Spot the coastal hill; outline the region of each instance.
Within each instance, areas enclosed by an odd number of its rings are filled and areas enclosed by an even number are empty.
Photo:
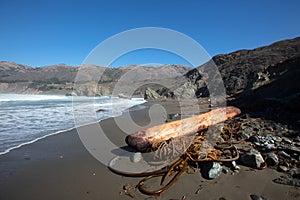
[[[145,97],[154,98],[163,98],[172,96],[174,97],[189,98],[195,96],[198,98],[210,96],[206,83],[208,77],[213,78],[215,74],[214,70],[209,75],[211,67],[215,66],[219,71],[221,78],[215,79],[219,82],[222,78],[227,97],[230,99],[243,99],[244,103],[251,96],[258,95],[267,98],[279,98],[291,96],[295,96],[295,94],[300,94],[300,88],[298,79],[300,76],[299,72],[300,68],[300,37],[292,39],[279,41],[267,46],[260,47],[250,50],[240,50],[227,54],[222,54],[214,56],[210,61],[198,67],[191,70],[182,77],[177,77],[172,83],[170,88],[164,88],[148,89],[150,94]],[[255,102],[264,98],[257,98]]]
[[[282,63],[292,60],[300,56],[300,36],[298,38],[276,42],[268,46],[261,47],[251,50],[240,50],[227,54],[222,54],[214,56],[211,61],[190,71],[186,75],[187,80],[194,86],[195,93],[199,98],[210,95],[206,89],[206,85],[202,77],[206,75],[201,73],[203,69],[210,66],[212,61],[217,67],[223,80],[227,95],[229,96],[248,92],[270,83],[291,70],[287,65],[282,65]]]
[[[285,123],[292,124],[298,126],[300,125],[300,86],[299,82],[300,72],[300,37],[292,39],[276,42],[268,46],[261,47],[251,50],[241,50],[231,53],[218,55],[212,58],[212,60],[196,69],[192,70],[185,75],[189,88],[193,88],[193,92],[198,98],[207,96],[210,96],[205,83],[203,80],[206,75],[201,73],[205,68],[210,66],[212,61],[218,68],[223,81],[227,96],[227,104],[234,105],[240,108],[243,112],[252,114],[253,116],[267,118]],[[185,90],[184,85],[182,90]]]
[[[70,66],[63,64],[61,64],[36,68],[11,62],[2,61],[0,64],[0,92],[9,93],[45,94],[71,94],[73,91],[73,84],[80,69],[80,66]],[[126,80],[131,82],[152,80],[162,78],[160,77],[171,78],[181,76],[187,73],[192,68],[187,66],[177,65],[145,66],[133,65],[116,68],[115,68],[84,64],[81,69],[85,80],[83,80],[86,90],[82,91],[75,91],[77,95],[85,95],[89,96],[96,95],[110,95],[114,86],[119,79],[126,74]],[[94,84],[93,80],[98,80],[98,91],[95,92],[87,90],[89,86]],[[102,75],[99,77],[92,77],[98,74]]]
[[[209,61],[203,65],[193,69],[189,67],[178,65],[144,66],[135,65],[119,67],[120,68],[102,67],[91,65],[83,65],[81,69],[84,73],[80,81],[82,85],[79,89],[73,90],[73,84],[80,67],[61,64],[36,68],[10,62],[0,62],[0,92],[15,93],[54,94],[81,95],[111,95],[117,83],[122,81],[122,87],[118,93],[121,93],[134,85],[140,85],[133,94],[148,99],[164,98],[169,97],[174,98],[179,97],[184,98],[188,98],[196,95],[197,98],[206,97],[210,95],[205,82],[205,77],[210,76],[203,71],[213,65],[217,67],[223,80],[227,96],[240,99],[250,95],[264,94],[269,98],[287,96],[298,94],[299,90],[297,78],[299,74],[300,42],[300,37],[292,39],[279,41],[267,46],[260,47],[250,50],[240,50],[227,54],[216,55]],[[89,90],[94,85],[97,80],[97,86],[96,90]],[[154,80],[164,80],[159,82],[160,84],[153,84]],[[124,96],[131,95],[125,93]],[[101,77],[97,76],[101,73]]]

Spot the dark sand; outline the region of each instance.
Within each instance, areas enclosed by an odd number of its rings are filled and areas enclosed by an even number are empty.
[[[0,200],[11,200],[58,199],[70,199],[74,200],[93,199],[133,199],[126,195],[119,195],[124,185],[129,184],[135,185],[141,178],[132,178],[122,177],[111,172],[102,164],[90,155],[81,142],[77,133],[76,129],[48,137],[29,145],[26,145],[7,154],[0,156]],[[159,197],[151,197],[140,194],[137,190],[135,199],[180,199],[184,197],[187,199],[218,199],[222,197],[228,200],[235,199],[250,199],[250,194],[262,195],[269,200],[299,199],[300,191],[295,187],[276,184],[272,182],[273,179],[285,175],[272,169],[258,170],[251,170],[245,167],[241,167],[240,173],[234,175],[229,174],[222,174],[219,178],[212,180],[206,180],[202,178],[199,172],[192,174],[185,174],[167,191]],[[113,133],[112,139],[116,144],[125,145],[124,139],[125,135],[121,131],[116,125],[113,119],[108,119],[101,122],[101,127]],[[147,114],[147,110],[133,111],[132,116],[138,124],[147,124],[149,119]],[[161,102],[169,114],[178,112],[179,106],[172,102]],[[91,124],[80,129],[88,132],[97,130],[96,125]],[[204,111],[208,109],[207,104],[200,108]],[[186,109],[192,106],[186,105]],[[145,105],[150,105],[154,103],[148,103]]]

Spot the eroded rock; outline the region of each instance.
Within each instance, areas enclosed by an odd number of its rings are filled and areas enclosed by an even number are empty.
[[[222,167],[219,163],[215,162],[210,162],[212,163],[208,163],[202,167],[201,172],[203,177],[209,179],[214,179],[220,176],[222,172],[223,168]]]
[[[259,152],[255,151],[252,151],[248,152],[242,155],[240,159],[243,164],[249,167],[260,168],[262,168],[265,162],[262,156]]]

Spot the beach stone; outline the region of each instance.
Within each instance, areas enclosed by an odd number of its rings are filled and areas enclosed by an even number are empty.
[[[278,155],[283,157],[286,158],[290,158],[290,155],[288,154],[284,151],[280,151],[279,150]]]
[[[209,163],[208,163],[201,168],[201,172],[203,177],[209,179],[214,179],[220,176],[222,172],[223,168],[222,167],[219,163],[215,162],[211,162]]]
[[[233,162],[227,162],[223,163],[224,165],[225,166],[229,168],[234,171],[238,171],[240,169],[239,165],[238,167],[235,161],[231,161]]]
[[[266,143],[265,142],[264,147],[269,150],[271,149],[274,149],[275,147],[275,145],[273,144]]]
[[[130,158],[131,162],[136,163],[138,163],[140,160],[141,162],[142,156],[141,152],[136,152],[134,153],[130,156]]]
[[[229,172],[229,170],[225,168],[222,168],[222,172],[225,174],[228,174]]]
[[[264,200],[262,197],[254,194],[251,194],[250,196],[251,200]]]
[[[258,142],[254,142],[255,145],[259,147],[263,146]]]
[[[277,142],[281,142],[282,140],[282,138],[278,137],[276,137],[272,138]]]
[[[243,139],[248,140],[250,137],[250,135],[245,132],[241,132],[241,136]]]
[[[278,171],[285,172],[289,171],[289,167],[281,165],[279,166],[278,167]]]
[[[240,170],[240,167],[235,163],[237,162],[233,161],[231,163],[232,169],[236,171]]]
[[[236,169],[237,165],[235,161],[232,161],[231,164],[232,168],[235,169]]]
[[[169,114],[169,119],[176,119],[180,117],[180,114],[176,113],[174,114]]]
[[[237,165],[234,169],[235,172],[239,171],[240,169],[239,165],[238,167]]]
[[[297,178],[300,179],[300,168],[295,167],[290,170],[290,174],[291,174],[293,178]]]
[[[249,141],[253,143],[258,142],[256,143],[260,142],[259,138],[257,136],[253,135],[249,137]]]
[[[261,168],[265,162],[262,156],[259,152],[255,151],[252,151],[248,152],[244,154],[240,157],[240,160],[245,166],[257,168]]]
[[[272,153],[268,153],[267,156],[267,157],[266,161],[268,165],[273,166],[277,165],[279,161],[279,160],[276,154]]]
[[[292,141],[289,139],[285,137],[284,138],[283,136],[282,141],[288,144],[292,144]]]
[[[245,127],[244,129],[243,127],[243,132],[247,134],[252,135],[253,133],[253,131],[251,127]]]

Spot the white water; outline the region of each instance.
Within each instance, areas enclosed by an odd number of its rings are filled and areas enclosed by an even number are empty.
[[[18,148],[26,144],[29,144],[43,138],[75,127],[74,118],[74,110],[79,110],[84,109],[85,112],[79,113],[83,115],[79,118],[84,120],[76,123],[77,126],[86,124],[122,114],[122,111],[131,107],[145,102],[144,100],[139,98],[130,100],[113,97],[75,97],[77,98],[55,95],[31,95],[9,94],[0,94],[0,155],[8,152],[13,149]],[[96,113],[96,110],[100,109],[100,108],[105,110],[105,112]]]

